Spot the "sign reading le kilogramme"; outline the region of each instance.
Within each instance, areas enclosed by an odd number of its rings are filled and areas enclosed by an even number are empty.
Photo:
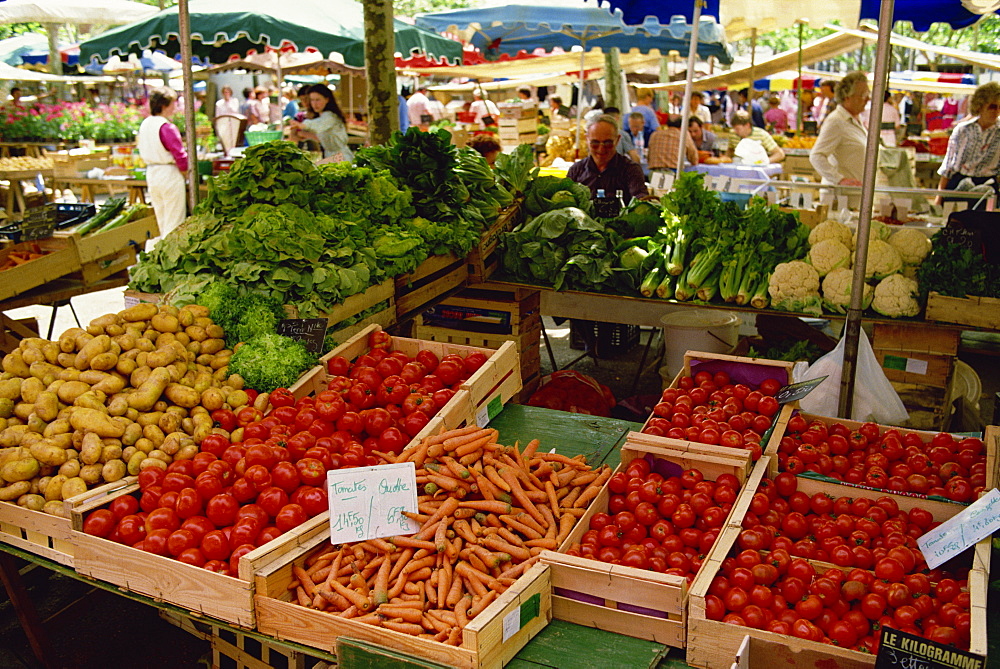
[[[417,513],[417,487],[414,463],[407,462],[369,467],[332,470],[328,472],[327,483],[330,513],[331,543],[357,542],[375,538],[412,534],[419,529],[419,524],[403,515],[403,511]]]
[[[985,665],[985,657],[961,650],[956,647],[928,640],[922,637],[903,632],[886,626],[882,628],[880,644],[875,663],[875,669],[983,669]]]

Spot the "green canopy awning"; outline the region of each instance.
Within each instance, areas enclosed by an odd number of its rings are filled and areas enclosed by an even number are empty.
[[[359,67],[364,65],[364,25],[362,4],[353,0],[293,0],[289,2],[270,0],[190,0],[189,7],[193,55],[216,64],[268,48],[299,51],[316,50],[326,56],[333,52],[341,53],[346,64]],[[170,57],[179,54],[178,11],[176,5],[144,20],[111,30],[81,44],[81,63],[94,59],[105,60],[114,54],[141,53],[142,49],[164,50]],[[419,54],[461,63],[462,48],[460,43],[397,20],[395,24],[395,49],[404,57]]]

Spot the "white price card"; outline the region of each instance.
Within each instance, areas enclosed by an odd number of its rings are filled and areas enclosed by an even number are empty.
[[[933,569],[996,531],[1000,528],[1000,491],[993,489],[961,512],[916,540],[929,568]]]
[[[419,524],[403,515],[404,511],[417,512],[417,488],[414,462],[335,470],[328,471],[327,483],[330,513],[331,543],[353,542],[398,535],[411,534],[419,530]]]

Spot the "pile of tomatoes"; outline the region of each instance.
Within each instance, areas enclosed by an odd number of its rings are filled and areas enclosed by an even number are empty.
[[[654,406],[653,413],[642,429],[644,433],[707,444],[713,444],[750,450],[755,461],[762,453],[760,442],[781,407],[774,397],[784,384],[775,378],[765,379],[756,389],[742,383],[732,384],[729,374],[723,371],[712,373],[702,370],[693,376],[681,377],[678,381],[678,387],[664,390],[659,403]]]
[[[693,579],[720,532],[739,493],[740,481],[731,474],[722,474],[714,481],[706,480],[698,469],[688,469],[679,476],[665,477],[651,470],[650,460],[639,458],[632,461],[625,470],[616,472],[608,482],[610,494],[607,511],[591,515],[588,529],[583,535],[580,543],[567,550],[569,554]]]
[[[818,420],[808,421],[798,414],[789,420],[786,433],[780,442],[778,457],[781,470],[796,473],[814,471],[838,480],[891,491],[941,496],[962,503],[973,502],[986,487],[986,459],[984,442],[977,438],[958,438],[946,433],[937,433],[927,444],[915,433],[891,428],[884,431],[875,423],[864,423],[854,431],[838,421],[829,425]]]
[[[439,359],[435,353],[425,348],[412,357],[401,351],[393,351],[391,336],[380,330],[369,335],[369,351],[352,362],[342,356],[334,356],[327,361],[328,389],[317,396],[314,409],[316,417],[334,426],[332,432],[344,433],[360,444],[365,455],[374,450],[398,453],[452,397],[464,382],[488,361],[487,355],[476,350],[463,358],[456,354],[448,354]],[[282,420],[290,419],[298,407],[291,406],[292,401],[284,400],[274,414],[281,412]]]
[[[797,490],[797,478],[786,471],[772,480],[764,480],[753,498],[737,540],[736,554],[725,559],[706,596],[706,618],[874,653],[878,651],[879,629],[888,626],[935,641],[967,647],[970,633],[970,600],[963,574],[928,569],[915,539],[937,525],[929,511],[919,508],[904,512],[889,495],[877,499],[841,497],[834,499],[820,492],[811,496]],[[815,561],[833,563],[833,568],[817,568]]]

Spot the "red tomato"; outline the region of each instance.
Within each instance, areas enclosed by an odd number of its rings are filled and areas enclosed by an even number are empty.
[[[85,533],[103,538],[109,537],[115,529],[117,520],[115,515],[110,509],[99,509],[92,512],[85,520],[83,526],[83,530]]]
[[[464,367],[462,363],[458,363],[446,359],[441,362],[435,371],[435,375],[440,379],[442,384],[446,386],[452,386],[460,380],[464,371]]]
[[[477,371],[487,362],[488,358],[484,353],[476,351],[466,356],[463,362],[465,372],[469,377]]]
[[[206,505],[206,515],[211,522],[218,527],[228,526],[233,524],[239,509],[239,504],[234,496],[228,493],[221,493],[209,499]]]
[[[283,533],[302,524],[308,519],[302,506],[290,503],[283,506],[275,518],[275,524]]]

